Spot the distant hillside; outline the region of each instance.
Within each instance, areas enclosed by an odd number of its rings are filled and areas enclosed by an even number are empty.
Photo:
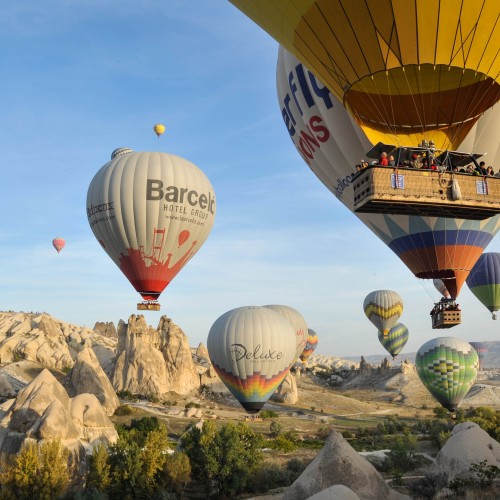
[[[485,368],[500,368],[500,341],[487,341],[483,343],[488,347],[488,353],[484,364]],[[363,355],[366,361],[371,364],[380,364],[386,356],[392,364],[394,364],[387,353],[386,355]],[[397,357],[396,362],[399,362],[406,359],[413,363],[415,362],[416,352],[407,353],[403,352]],[[361,356],[356,356],[354,357],[344,357],[343,359],[359,363]]]

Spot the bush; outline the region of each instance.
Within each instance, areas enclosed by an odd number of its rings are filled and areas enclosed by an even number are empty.
[[[491,488],[496,478],[500,477],[500,468],[493,465],[487,465],[486,460],[481,462],[472,464],[469,468],[470,476],[463,478],[456,478],[448,484],[448,488],[458,496],[464,496],[468,490],[478,491],[479,490],[487,490]]]
[[[280,423],[275,420],[273,420],[270,425],[270,433],[273,438],[278,437],[281,433],[283,429],[283,427]]]
[[[428,474],[422,478],[414,480],[408,483],[407,487],[412,497],[421,498],[432,498],[441,490],[447,486],[448,482],[448,477],[446,473],[437,473],[433,474]]]
[[[260,416],[263,420],[270,419],[278,418],[279,416],[279,414],[278,413],[271,410],[263,410],[260,412]]]
[[[125,416],[133,414],[133,408],[128,405],[121,405],[115,410],[114,415],[119,416]]]
[[[124,399],[129,401],[136,402],[138,399],[138,397],[127,390],[123,390],[125,391],[119,391],[116,393],[119,399]]]

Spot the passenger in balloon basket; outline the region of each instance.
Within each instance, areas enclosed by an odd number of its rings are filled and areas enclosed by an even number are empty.
[[[392,167],[396,166],[396,163],[393,155],[390,155],[388,159],[388,165],[390,166],[394,166]]]
[[[455,310],[459,311],[461,310],[459,304],[456,303],[455,299],[448,299],[444,297],[437,303],[436,302],[430,313],[431,316],[433,316],[440,312],[447,310]]]
[[[379,159],[379,165],[384,166],[389,166],[389,160],[386,152],[382,152],[382,153]]]

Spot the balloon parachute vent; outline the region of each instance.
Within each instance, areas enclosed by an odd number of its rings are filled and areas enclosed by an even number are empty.
[[[111,159],[133,152],[133,150],[129,148],[123,147],[122,147],[114,150],[111,155]]]
[[[137,310],[148,311],[159,311],[160,309],[160,304],[157,302],[142,302],[137,304]]]

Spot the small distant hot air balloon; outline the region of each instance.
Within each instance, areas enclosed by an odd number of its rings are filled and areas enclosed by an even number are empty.
[[[64,248],[65,244],[66,243],[64,239],[60,237],[57,237],[52,240],[52,243],[55,249],[56,249],[58,253]]]
[[[156,301],[162,292],[186,264],[199,250],[207,238],[214,223],[216,203],[213,187],[204,173],[195,165],[181,157],[159,152],[135,152],[127,148],[120,148],[112,153],[112,159],[99,170],[91,182],[87,196],[87,214],[90,227],[100,244],[146,302],[138,305],[139,309],[158,310],[160,305]]]
[[[300,358],[303,363],[307,362],[308,359],[315,350],[317,346],[318,342],[318,337],[315,331],[311,329],[308,329],[308,335],[305,347],[303,351],[300,356]]]
[[[376,327],[380,331],[386,336],[390,330],[399,319],[403,311],[403,300],[396,292],[389,290],[376,290],[367,295],[364,301],[363,308],[367,317]]]
[[[379,340],[382,345],[391,355],[395,359],[398,354],[399,354],[406,344],[408,340],[409,334],[407,327],[401,323],[396,323],[389,331],[387,335],[385,335],[380,331],[378,331],[378,336]]]
[[[415,361],[417,372],[423,384],[440,404],[451,412],[455,411],[476,380],[479,363],[478,355],[475,350],[469,343],[453,337],[440,337],[431,340],[422,345],[417,353]]]
[[[154,132],[157,134],[158,138],[165,132],[165,126],[162,124],[159,123],[154,125]]]
[[[260,307],[241,307],[227,312],[218,318],[212,326],[208,334],[207,347],[211,361],[218,375],[226,386],[248,413],[258,413],[286,376],[295,359],[296,347],[293,327],[283,316],[268,308]]]
[[[479,368],[481,371],[484,367],[484,362],[488,352],[488,348],[486,344],[481,342],[470,342],[470,344],[476,351],[478,355],[479,361]]]
[[[495,312],[500,309],[500,253],[491,252],[482,254],[472,269],[466,281],[469,288],[472,292],[479,300],[492,314],[492,319],[497,319]]]
[[[447,299],[451,299],[451,296],[443,280],[435,278],[434,280],[433,278],[433,283],[436,289],[440,292],[443,297]]]
[[[307,323],[301,314],[293,308],[285,305],[266,305],[262,307],[271,309],[285,317],[291,324],[295,331],[296,343],[296,356],[294,361],[296,361],[302,353],[306,345],[308,332]]]

